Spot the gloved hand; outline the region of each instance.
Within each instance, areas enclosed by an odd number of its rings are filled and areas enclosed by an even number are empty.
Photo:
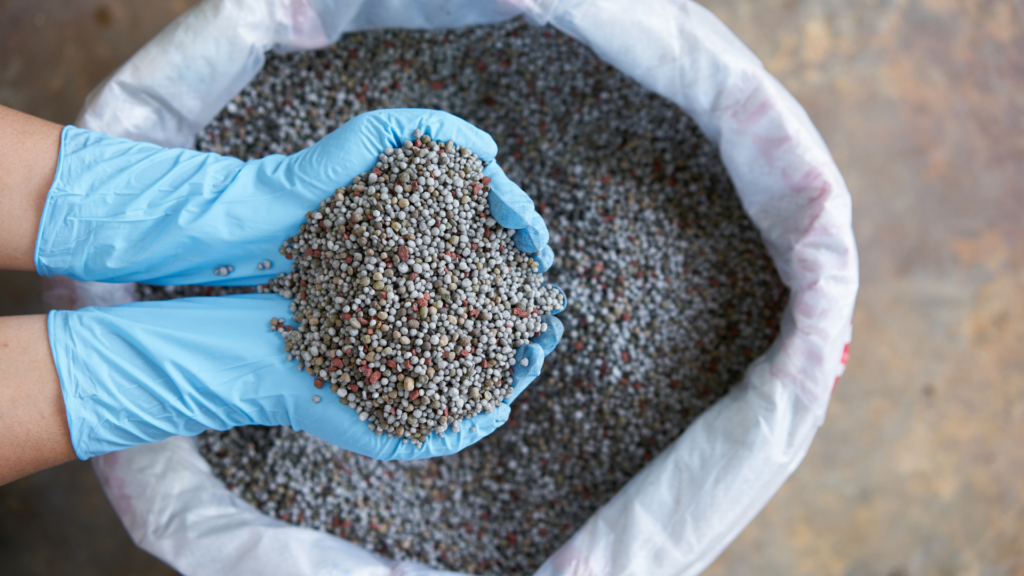
[[[264,283],[279,272],[290,270],[290,263],[277,251],[286,238],[296,233],[308,210],[314,209],[340,186],[350,184],[353,177],[372,169],[384,147],[401,145],[417,128],[441,142],[451,140],[474,151],[488,165],[483,173],[491,178],[491,215],[505,228],[518,230],[514,237],[518,249],[536,256],[541,273],[549,268],[553,259],[547,228],[528,196],[506,177],[494,160],[498,148],[489,134],[446,112],[415,109],[373,111],[353,118],[313,146],[289,156],[273,155],[247,162],[220,155],[139,143],[69,126],[63,130],[56,177],[46,200],[35,255],[36,268],[42,276],[63,275],[79,280],[109,282],[144,282],[163,285],[203,284],[241,286]],[[220,266],[233,266],[234,272],[227,276],[213,275]],[[266,259],[274,264],[268,271],[256,269]]]
[[[483,173],[491,177],[491,213],[501,226],[517,230],[515,244],[538,259],[541,272],[552,264],[546,227],[527,196],[492,163],[497,147],[487,134],[447,113],[418,110],[392,110],[359,115],[311,148],[288,157],[274,156],[244,163],[232,158],[140,144],[74,128],[65,128],[58,171],[42,220],[36,258],[39,273],[69,275],[77,279],[164,283],[253,284],[291,267],[276,249],[305,219],[305,213],[354,176],[372,167],[381,149],[400,144],[418,128],[440,141],[451,139],[470,148],[490,164]],[[310,377],[284,358],[280,337],[265,324],[270,317],[288,317],[288,302],[275,294],[205,298],[50,313],[51,345],[63,388],[74,449],[83,458],[175,435],[194,435],[208,428],[223,429],[245,424],[290,425],[358,453],[380,459],[429,457],[454,453],[486,436],[508,419],[509,404],[539,374],[544,355],[553,350],[563,331],[559,320],[547,315],[548,331],[517,351],[513,395],[494,411],[463,422],[461,432],[430,436],[422,449],[370,432],[350,408],[341,406],[329,390],[315,390]],[[237,273],[226,278],[213,275],[214,267],[232,264]],[[276,263],[270,271],[255,269],[266,258]],[[530,358],[527,368],[517,364],[524,356]]]
[[[73,447],[81,459],[177,435],[193,436],[207,429],[225,430],[238,425],[286,425],[308,432],[342,448],[378,459],[415,459],[453,454],[491,433],[508,420],[512,398],[506,399],[496,410],[463,421],[459,433],[431,434],[422,448],[371,432],[352,408],[343,405],[327,386],[316,390],[312,377],[284,358],[282,337],[269,326],[269,317],[287,317],[289,302],[276,294],[245,295],[174,300],[51,312],[48,323],[51,347],[63,391]],[[563,333],[560,321],[547,316],[548,330],[517,352],[513,376],[515,397],[538,376],[545,354],[550,352]],[[531,359],[527,368],[518,363],[523,357]]]

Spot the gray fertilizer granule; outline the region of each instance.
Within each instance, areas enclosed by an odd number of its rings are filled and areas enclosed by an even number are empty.
[[[288,299],[297,329],[274,317],[269,325],[283,336],[287,361],[297,360],[320,390],[326,383],[343,404],[354,409],[370,431],[420,446],[431,433],[458,432],[461,421],[482,412],[490,413],[513,392],[512,368],[517,350],[548,330],[546,315],[565,306],[559,290],[543,285],[537,262],[519,250],[511,239],[515,231],[501,227],[489,213],[490,178],[483,174],[484,164],[470,149],[436,141],[416,130],[401,148],[385,147],[377,163],[309,212],[298,233],[286,241],[279,251],[293,262],[291,272],[282,273],[257,290],[274,292]]]
[[[566,329],[561,345],[545,361],[543,374],[514,402],[509,423],[476,445],[449,457],[413,462],[381,462],[354,455],[287,428],[248,427],[200,435],[200,449],[227,487],[267,514],[295,524],[331,532],[387,556],[480,574],[531,573],[602,505],[734,383],[773,339],[788,295],[734,192],[716,149],[684,113],[599,60],[588,48],[553,30],[513,21],[493,26],[434,32],[384,31],[349,35],[327,50],[287,55],[269,55],[264,71],[201,133],[197,147],[246,159],[303,149],[359,112],[388,107],[442,108],[492,133],[499,146],[498,163],[533,199],[548,224],[556,260],[545,279],[565,290],[570,307],[559,316]]]

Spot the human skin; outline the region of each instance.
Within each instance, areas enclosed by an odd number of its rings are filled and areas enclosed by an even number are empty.
[[[0,105],[0,270],[35,271],[34,256],[37,235],[45,201],[56,171],[62,126]]]
[[[44,469],[76,458],[71,441],[60,383],[51,355],[45,315],[0,317],[0,485]]]
[[[0,485],[75,458],[59,378],[52,358],[45,315],[0,317]],[[34,258],[36,239],[45,201],[56,171],[62,126],[5,107],[0,105],[0,270],[35,271]]]

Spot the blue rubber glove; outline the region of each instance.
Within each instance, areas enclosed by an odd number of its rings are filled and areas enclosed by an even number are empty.
[[[496,410],[462,421],[460,433],[431,434],[421,447],[371,432],[352,408],[343,405],[327,386],[316,390],[312,377],[284,358],[283,338],[268,325],[271,317],[289,317],[289,301],[275,294],[244,295],[136,303],[110,307],[92,307],[74,311],[51,311],[48,321],[50,343],[62,388],[73,446],[81,459],[177,435],[193,436],[207,429],[225,430],[239,425],[290,425],[345,449],[377,459],[417,459],[452,454],[484,438],[508,420],[511,401],[538,376],[544,357],[562,336],[562,325],[555,317],[545,317],[549,328],[535,342],[518,348],[513,372],[514,396],[504,400]],[[531,359],[527,368],[518,363],[523,357]]]
[[[263,282],[291,265],[276,249],[305,219],[305,213],[351,178],[373,166],[381,149],[399,145],[418,128],[440,141],[451,139],[474,150],[484,161],[493,161],[497,146],[487,134],[448,113],[420,110],[390,110],[359,115],[311,148],[288,157],[274,156],[249,162],[186,150],[170,150],[69,127],[64,130],[58,170],[41,223],[36,259],[40,274],[62,274],[83,280],[240,285]],[[509,404],[539,373],[543,360],[563,334],[561,322],[547,315],[548,331],[517,351],[513,393],[498,409],[463,422],[460,434],[431,435],[422,449],[371,433],[351,409],[334,402],[330,390],[315,390],[310,377],[284,358],[280,337],[266,323],[270,317],[288,317],[288,302],[277,295],[213,298],[50,313],[50,338],[62,384],[75,452],[83,458],[175,435],[194,435],[208,428],[222,430],[244,424],[289,425],[352,451],[379,459],[431,457],[453,453],[488,435],[508,419]],[[491,178],[491,215],[504,227],[518,230],[514,238],[518,248],[534,255],[542,272],[552,264],[547,229],[529,198],[492,162],[483,172]],[[237,273],[227,277],[214,276],[214,267],[233,265]],[[260,272],[255,266],[268,258],[276,266]],[[517,364],[524,356],[530,359],[527,368]],[[324,400],[314,405],[313,394]]]
[[[287,237],[295,234],[307,213],[352,178],[371,169],[384,147],[401,145],[417,128],[441,143],[449,140],[471,149],[488,164],[483,173],[492,178],[490,198],[492,215],[504,228],[516,230],[515,245],[538,260],[541,273],[549,268],[553,259],[548,230],[529,197],[493,163],[498,148],[489,134],[446,112],[419,109],[398,109],[370,112],[355,117],[311,147],[289,156],[273,155],[252,161],[182,149],[169,149],[68,126],[63,131],[56,175],[44,208],[34,260],[40,276],[65,275],[77,280],[109,282],[144,282],[163,285],[203,284],[240,286],[262,284],[291,265],[277,250]],[[228,265],[235,269],[229,276],[216,276],[213,270]],[[268,271],[256,269],[266,259],[274,264]]]

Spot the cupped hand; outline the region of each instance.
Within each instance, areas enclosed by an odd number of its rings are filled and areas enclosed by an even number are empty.
[[[543,272],[553,261],[546,226],[530,200],[493,162],[497,149],[489,135],[448,113],[425,110],[387,110],[359,115],[310,148],[287,157],[275,156],[247,162],[184,150],[169,150],[73,129],[65,134],[64,179],[59,171],[44,217],[37,257],[39,270],[85,280],[140,281],[161,284],[255,284],[289,268],[292,263],[277,252],[282,240],[295,233],[307,213],[338,188],[372,168],[383,148],[400,145],[418,129],[439,141],[452,140],[490,163],[484,173],[491,178],[490,209],[497,223],[515,231],[515,246],[536,258]],[[552,316],[544,316],[548,330],[517,350],[512,395],[491,412],[463,421],[458,433],[431,434],[422,447],[374,433],[327,389],[315,389],[313,378],[285,359],[280,337],[269,329],[269,317],[289,317],[288,300],[270,294],[194,299],[55,313],[50,318],[51,339],[65,394],[76,453],[86,457],[173,435],[194,435],[208,428],[223,429],[245,424],[288,425],[355,452],[380,459],[408,459],[452,454],[493,432],[508,419],[511,402],[538,376],[544,360],[562,336],[562,324]],[[227,277],[215,276],[213,270],[229,264],[236,271]],[[85,190],[70,191],[72,173]],[[105,155],[109,165],[95,164],[96,158]],[[267,270],[257,266],[267,259],[274,264]]]
[[[491,209],[499,225],[516,230],[516,246],[535,256],[544,272],[552,261],[547,228],[527,195],[504,175],[494,160],[498,148],[489,134],[446,112],[420,109],[392,109],[359,114],[309,148],[288,156],[276,155],[245,162],[231,157],[139,143],[69,126],[63,132],[57,173],[44,209],[35,256],[37,270],[44,276],[63,275],[82,281],[141,282],[163,285],[203,284],[241,286],[261,284],[291,265],[278,251],[284,239],[296,233],[307,212],[359,174],[368,172],[386,146],[400,146],[417,128],[441,141],[451,140],[470,149],[489,165],[484,173],[492,178]],[[230,266],[234,271],[226,276],[214,275],[214,270]],[[268,259],[273,264],[268,270],[259,266]]]
[[[514,394],[489,414],[482,413],[461,423],[461,431],[430,435],[421,447],[369,431],[353,409],[343,405],[329,387],[316,388],[314,378],[286,359],[281,336],[269,325],[269,319],[288,315],[288,301],[274,294],[243,295],[184,299],[50,312],[49,325],[51,345],[63,391],[73,446],[81,459],[177,435],[195,435],[207,429],[223,430],[242,425],[287,425],[354,452],[379,459],[411,459],[447,455],[463,449],[496,430],[509,418],[509,403],[538,376],[544,358],[561,336],[562,326],[555,317],[545,317],[549,330],[517,351],[514,373]],[[531,359],[525,368],[518,363],[523,357]]]

